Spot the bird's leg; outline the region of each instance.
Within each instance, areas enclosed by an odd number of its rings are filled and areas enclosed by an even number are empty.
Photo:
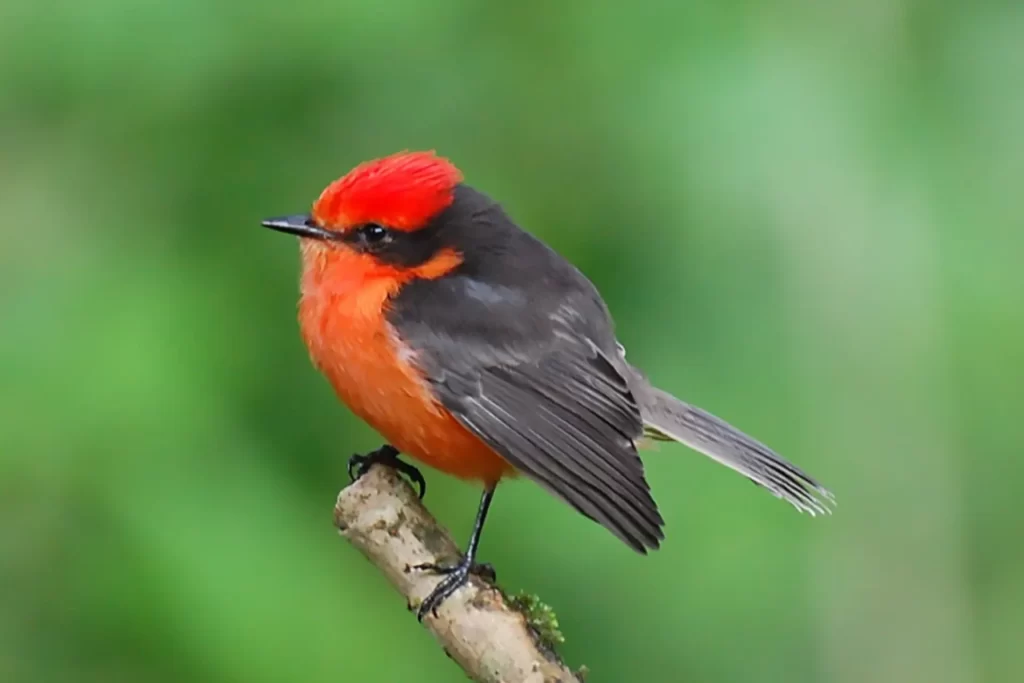
[[[368,472],[371,466],[378,463],[392,468],[408,477],[419,489],[419,499],[423,498],[426,491],[426,482],[420,471],[412,465],[399,459],[399,451],[388,443],[378,449],[366,455],[355,454],[350,457],[348,463],[348,474],[353,482]]]
[[[417,614],[417,619],[421,621],[427,613],[433,613],[436,617],[436,609],[447,598],[467,582],[470,574],[475,573],[493,581],[495,577],[494,569],[489,564],[479,565],[474,562],[481,534],[490,504],[496,487],[492,485],[485,489],[482,495],[466,552],[462,559],[454,565],[441,565],[430,563],[416,565],[411,569],[432,571],[445,576],[420,605]]]

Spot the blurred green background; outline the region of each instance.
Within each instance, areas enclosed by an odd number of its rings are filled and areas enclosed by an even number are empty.
[[[462,677],[378,574],[331,529],[331,511],[349,453],[375,448],[381,439],[348,415],[309,363],[295,321],[298,257],[295,241],[257,226],[262,217],[305,210],[323,186],[361,160],[408,148],[436,149],[459,163],[469,182],[501,200],[514,217],[578,264],[605,293],[631,358],[663,386],[739,425],[821,478],[839,496],[838,514],[813,521],[682,446],[663,446],[645,459],[669,534],[663,550],[644,559],[528,482],[500,488],[481,550],[508,589],[534,591],[556,608],[568,640],[562,651],[570,665],[588,665],[592,681],[1003,682],[1024,680],[1024,553],[1021,499],[1024,494],[1024,235],[1024,3],[891,0],[664,3],[295,2],[6,0],[0,14],[0,680],[97,682],[458,681]],[[430,471],[429,506],[464,543],[479,495],[475,488]]]

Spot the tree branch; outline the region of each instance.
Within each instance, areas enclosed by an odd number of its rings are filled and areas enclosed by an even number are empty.
[[[376,565],[414,609],[428,595],[439,579],[435,574],[408,569],[419,563],[451,562],[461,556],[450,536],[421,504],[412,488],[391,469],[376,464],[369,472],[339,494],[335,510],[335,522],[342,535]],[[583,680],[568,668],[542,640],[523,614],[512,607],[500,591],[474,575],[468,584],[447,599],[437,610],[437,616],[427,615],[424,622],[448,655],[461,666],[470,678],[480,683],[577,683]]]

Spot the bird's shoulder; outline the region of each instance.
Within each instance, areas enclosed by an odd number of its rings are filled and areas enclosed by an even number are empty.
[[[518,227],[493,200],[471,189],[463,187],[455,205],[458,210],[445,217],[445,241],[461,255],[462,263],[443,277],[410,281],[395,295],[388,309],[388,319],[400,337],[428,365],[441,361],[449,371],[492,365],[507,365],[538,360],[547,354],[576,348],[613,356],[617,355],[613,319],[595,286],[576,267],[536,237]]]

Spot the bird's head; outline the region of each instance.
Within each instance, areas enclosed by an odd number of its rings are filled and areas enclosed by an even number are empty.
[[[325,188],[308,213],[264,220],[263,226],[300,237],[307,267],[314,261],[320,263],[343,262],[347,268],[367,272],[426,276],[442,268],[449,270],[459,263],[461,257],[450,245],[444,244],[432,229],[435,219],[454,202],[456,188],[462,181],[462,174],[451,162],[430,152],[403,152],[360,164]]]

